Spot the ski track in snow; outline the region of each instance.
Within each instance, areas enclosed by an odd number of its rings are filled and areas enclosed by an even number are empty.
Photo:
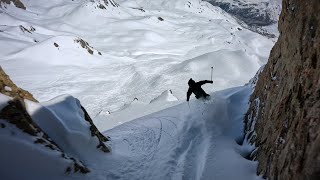
[[[111,163],[107,167],[108,171],[103,175],[108,179],[178,179],[193,179],[197,180],[202,179],[240,180],[261,179],[255,175],[256,163],[245,159],[241,155],[241,146],[237,144],[235,140],[242,136],[242,117],[248,105],[248,100],[252,89],[248,86],[244,86],[226,90],[212,94],[212,99],[206,102],[195,100],[190,102],[191,106],[189,110],[187,102],[144,117],[137,119],[116,127],[104,133],[110,136],[112,140],[111,146],[114,154],[105,160]],[[235,108],[239,109],[230,114],[228,111]],[[237,132],[233,131],[234,126],[241,131]]]

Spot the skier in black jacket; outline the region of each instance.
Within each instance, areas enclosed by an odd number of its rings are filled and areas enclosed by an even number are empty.
[[[189,88],[187,94],[187,101],[189,101],[191,94],[194,93],[196,98],[198,99],[201,98],[206,98],[210,96],[211,95],[209,95],[200,87],[203,85],[207,83],[211,83],[212,85],[213,81],[205,80],[197,82],[195,82],[191,77],[190,80],[188,82]]]

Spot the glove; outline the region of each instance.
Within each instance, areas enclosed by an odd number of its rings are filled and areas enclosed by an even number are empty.
[[[212,84],[213,82],[214,81],[210,81],[208,82]]]

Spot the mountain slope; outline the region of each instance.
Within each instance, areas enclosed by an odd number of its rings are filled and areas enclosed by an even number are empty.
[[[210,67],[214,65],[213,79],[215,89],[204,87],[206,91],[211,92],[244,84],[254,75],[261,65],[265,63],[274,40],[244,29],[229,15],[219,8],[198,0],[186,1],[182,0],[176,1],[169,0],[155,1],[140,0],[136,1],[118,1],[116,6],[109,4],[106,9],[98,7],[105,1],[88,1],[84,0],[39,2],[31,0],[24,2],[25,10],[8,5],[0,10],[4,12],[0,14],[1,22],[0,45],[3,50],[0,54],[0,64],[19,86],[29,90],[39,101],[46,101],[62,94],[71,94],[79,99],[102,130],[108,129],[119,123],[151,113],[179,103],[185,99],[186,83],[190,77],[199,80],[210,78]],[[134,98],[138,98],[140,105],[145,104],[145,109],[151,109],[142,114],[137,113],[129,118],[125,115],[119,116],[121,110],[124,105],[130,103]],[[168,102],[149,108],[149,102],[165,91],[170,89],[178,101],[174,102]],[[104,119],[115,119],[116,123],[109,123]]]
[[[281,10],[281,0],[205,0],[214,5],[219,7],[237,19],[240,24],[245,28],[249,29],[253,31],[269,37],[275,37],[279,35],[277,28],[278,21]]]
[[[281,1],[279,0],[205,0],[212,4],[220,7],[227,12],[233,15],[243,21],[247,24],[251,26],[266,26],[274,24],[278,22],[279,17],[281,10]]]

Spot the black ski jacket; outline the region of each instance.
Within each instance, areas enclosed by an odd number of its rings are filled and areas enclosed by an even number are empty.
[[[195,80],[190,79],[188,83],[189,84],[189,88],[187,94],[187,101],[189,101],[191,94],[194,93],[196,98],[198,99],[203,97],[204,98],[208,97],[209,95],[200,87],[203,85],[207,83],[213,83],[213,81],[205,80],[197,82],[193,81]]]

